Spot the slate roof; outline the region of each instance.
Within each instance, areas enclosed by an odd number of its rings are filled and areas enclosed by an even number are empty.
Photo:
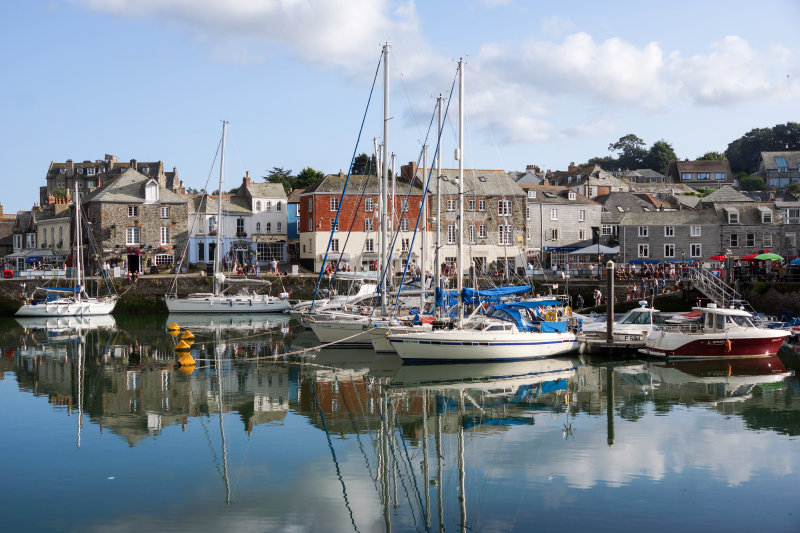
[[[775,161],[775,157],[784,157],[786,160],[788,168],[794,169],[796,170],[800,164],[800,151],[776,151],[774,152],[762,151],[760,155],[761,160],[760,167],[763,166],[764,170],[777,170],[778,167]]]
[[[668,167],[667,173],[676,183],[681,181],[681,177],[684,172],[694,173],[703,172],[711,173],[720,172],[725,172],[728,180],[733,177],[729,162],[726,160],[696,160],[694,161],[670,161]],[[709,184],[713,181],[714,180],[709,180]]]
[[[299,203],[301,194],[305,192],[306,189],[295,189],[290,192],[287,198],[287,203]]]
[[[621,219],[620,224],[629,226],[634,225],[669,225],[673,226],[682,225],[717,225],[721,222],[713,209],[705,210],[658,211],[648,212],[634,212],[626,213]]]
[[[315,184],[305,189],[299,196],[305,196],[311,193],[328,194],[341,194],[347,177],[346,175],[336,174],[329,174]],[[378,193],[378,178],[374,175],[351,175],[347,186],[349,194],[361,194],[362,190],[366,194],[374,195]],[[421,194],[422,191],[415,186],[414,189],[416,194]],[[406,191],[407,187],[402,189]]]
[[[656,195],[676,195],[691,194],[696,193],[694,189],[687,185],[682,183],[632,183],[630,185],[631,192],[640,193],[644,193]]]
[[[218,196],[204,195],[192,196],[189,205],[190,213],[190,217],[198,212],[204,215],[214,215],[218,213]],[[222,204],[223,214],[238,215],[248,215],[252,214],[251,206],[249,200],[240,196],[232,196],[224,195],[222,199]]]
[[[464,186],[465,196],[483,197],[502,196],[527,196],[524,190],[503,170],[464,169]],[[441,173],[446,179],[441,179],[442,195],[458,195],[458,189],[457,181],[458,175],[458,169],[442,169]],[[417,169],[417,180],[423,180],[423,174],[421,169]],[[429,193],[435,193],[435,185],[431,183]]]
[[[778,210],[774,209],[771,203],[765,202],[752,202],[748,204],[738,203],[719,203],[715,204],[713,209],[701,210],[702,211],[714,211],[720,222],[724,225],[728,225],[728,211],[735,210],[739,212],[739,223],[734,226],[767,226],[782,223],[783,219]],[[772,224],[764,224],[762,221],[762,211],[767,210],[772,211]]]
[[[714,204],[720,202],[753,202],[753,200],[730,186],[726,184],[726,186],[721,187],[710,194],[702,198],[701,202],[705,204]]]
[[[113,180],[106,181],[103,185],[84,196],[82,200],[83,203],[95,202],[112,203],[142,203],[145,198],[144,185],[151,179],[156,179],[151,176],[144,175],[133,169],[128,169]],[[177,194],[162,186],[159,186],[159,204],[183,204],[187,203],[187,198]]]
[[[286,199],[287,197],[285,190],[282,183],[261,182],[255,183],[252,182],[246,185],[244,185],[239,189],[246,188],[252,197],[259,198],[271,198]]]
[[[701,201],[701,199],[699,196],[691,195],[676,195],[674,198],[676,202],[686,207],[693,208],[697,208]]]
[[[634,194],[625,192],[616,192],[595,197],[594,201],[604,206],[604,210],[601,214],[601,220],[606,223],[619,223],[625,214],[633,212],[645,212],[646,209],[652,212],[656,210],[653,204],[640,198]]]
[[[573,191],[567,187],[559,186],[537,185],[526,185],[522,188],[526,191],[536,191],[536,198],[527,197],[528,203],[555,204],[569,205],[576,204],[585,204],[596,205],[597,202]],[[574,200],[569,200],[568,194],[571,192],[576,195]]]

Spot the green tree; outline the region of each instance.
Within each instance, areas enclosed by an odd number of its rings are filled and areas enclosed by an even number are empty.
[[[310,186],[314,185],[324,178],[325,174],[310,167],[306,167],[295,177],[292,183],[293,187],[297,189],[310,187]]]
[[[644,141],[634,134],[627,134],[619,139],[616,143],[611,143],[607,149],[612,152],[617,152],[618,155],[617,160],[620,168],[631,169],[642,168],[647,154]]]
[[[706,153],[702,156],[696,159],[699,160],[726,160],[727,158],[724,153],[716,152],[717,151],[712,151]]]
[[[800,197],[800,182],[792,182],[786,189],[786,191],[796,197]]]
[[[756,128],[730,143],[725,153],[730,163],[733,172],[741,172],[754,173],[757,169],[761,151],[777,151],[800,150],[800,123],[794,122],[788,122],[784,124],[780,124],[770,128]]]
[[[672,146],[667,141],[662,139],[654,143],[648,151],[644,159],[644,167],[654,170],[663,174],[666,174],[667,168],[669,161],[673,161],[677,160],[677,157]]]
[[[763,177],[757,176],[743,176],[739,178],[739,185],[741,189],[749,191],[762,190],[766,189],[766,183]]]
[[[375,156],[370,157],[365,152],[355,157],[352,168],[352,175],[364,175],[375,174],[377,166]]]
[[[283,183],[284,189],[288,191],[292,186],[292,181],[294,177],[291,170],[284,169],[283,167],[273,167],[271,171],[268,171],[267,175],[262,177],[266,181],[272,183]]]
[[[601,167],[601,168],[610,170],[619,167],[618,160],[610,156],[603,156],[601,157],[594,157],[588,160],[585,164],[580,166],[591,166],[596,165]]]
[[[64,200],[67,196],[66,189],[63,187],[59,188],[57,188],[52,191],[52,195],[56,198]]]

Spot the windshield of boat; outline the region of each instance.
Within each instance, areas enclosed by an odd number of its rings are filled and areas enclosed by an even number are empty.
[[[651,313],[648,311],[643,311],[638,309],[634,309],[625,314],[619,321],[618,324],[650,324],[650,319]]]
[[[742,327],[754,327],[752,323],[748,317],[745,316],[729,315],[726,317],[726,321],[729,325],[731,324],[735,324]]]

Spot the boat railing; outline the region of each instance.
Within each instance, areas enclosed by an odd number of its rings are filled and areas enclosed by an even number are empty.
[[[680,324],[662,324],[653,326],[653,331],[685,332],[695,332],[699,331],[703,329],[703,325],[699,323],[695,322]]]

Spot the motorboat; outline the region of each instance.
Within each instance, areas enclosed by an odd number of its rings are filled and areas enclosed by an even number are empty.
[[[751,313],[741,309],[717,307],[713,302],[704,307],[696,307],[692,310],[702,313],[700,322],[677,325],[667,324],[656,326],[647,336],[644,347],[638,351],[654,357],[681,358],[755,357],[772,355],[776,353],[790,333],[782,330],[762,328],[753,325]]]
[[[612,334],[612,339],[615,345],[624,346],[630,348],[636,348],[643,347],[647,336],[655,326],[664,324],[666,318],[659,310],[649,306],[646,301],[639,301],[639,307],[631,309],[613,323]],[[592,322],[584,321],[578,341],[582,351],[590,351],[593,346],[608,342],[606,318],[602,317]]]

